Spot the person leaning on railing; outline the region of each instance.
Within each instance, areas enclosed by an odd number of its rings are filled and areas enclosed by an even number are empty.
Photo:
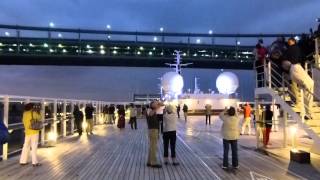
[[[294,38],[289,38],[288,41],[288,48],[285,53],[283,59],[282,63],[282,67],[286,70],[289,71],[290,77],[292,81],[291,90],[292,90],[296,100],[296,103],[294,109],[297,112],[301,112],[305,107],[305,112],[307,116],[308,117],[312,118],[313,97],[314,89],[314,81],[309,75],[307,71],[303,69],[301,65],[302,59],[302,55],[301,51]],[[301,97],[300,96],[300,92],[301,88],[304,91],[304,97]],[[305,103],[307,107],[306,108],[302,102],[302,98],[305,98],[306,102]]]
[[[34,167],[42,165],[38,162],[37,156],[37,152],[40,127],[36,128],[32,127],[32,121],[41,121],[41,116],[39,112],[39,107],[32,103],[29,103],[25,105],[23,116],[23,122],[25,130],[25,138],[21,156],[20,159],[20,164],[23,165],[27,165],[28,163],[28,158],[30,149],[31,147],[32,163]],[[39,129],[37,130],[34,129]]]

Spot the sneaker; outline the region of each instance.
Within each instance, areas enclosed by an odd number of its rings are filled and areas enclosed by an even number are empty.
[[[234,169],[239,169],[239,165],[237,166],[233,166]]]
[[[222,165],[222,169],[228,169],[228,167]]]
[[[172,163],[174,167],[175,166],[181,165],[177,162],[174,162]]]
[[[37,167],[43,165],[40,163],[35,163],[37,164],[33,164],[33,167]]]
[[[156,165],[151,165],[152,168],[162,168],[162,165],[158,164],[154,164]]]

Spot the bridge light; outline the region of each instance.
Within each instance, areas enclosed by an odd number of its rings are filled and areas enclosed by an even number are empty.
[[[9,32],[5,32],[5,36],[10,36],[10,33]]]
[[[55,24],[52,22],[50,22],[49,25],[49,27],[53,28],[54,26],[55,28]]]
[[[151,56],[154,54],[150,51],[149,54]]]
[[[59,48],[63,48],[63,45],[62,44],[58,44],[58,46]]]
[[[208,34],[209,32],[209,35],[212,35],[213,34],[213,30],[209,30]]]
[[[110,34],[109,36],[108,34],[107,39],[110,40],[111,38]]]
[[[89,45],[86,45],[87,50],[88,49],[93,48]]]
[[[101,49],[103,50],[100,50],[100,54],[104,55],[105,54],[105,50]]]
[[[156,47],[153,47],[153,50],[156,50]]]
[[[58,37],[61,38],[63,37],[61,33],[58,33]]]
[[[93,52],[90,48],[87,52],[88,54],[92,54]]]
[[[11,48],[9,48],[9,52],[13,52],[14,50]]]
[[[158,39],[159,38],[155,37],[152,39],[156,42]]]
[[[236,41],[236,44],[239,45],[242,43],[240,41]]]
[[[142,51],[144,50],[144,47],[141,46],[139,49]]]
[[[127,50],[130,50],[130,47],[128,45]]]
[[[186,56],[188,54],[184,53],[183,52],[183,56]]]
[[[138,51],[137,54],[140,55],[141,53],[142,52]]]
[[[49,46],[47,45],[49,44],[45,43],[42,45],[46,48]]]
[[[299,42],[300,38],[299,36],[295,36],[294,38],[297,42],[298,40]]]
[[[0,41],[0,46],[4,46],[3,45]]]
[[[117,54],[117,51],[115,50],[111,53],[116,54]]]
[[[52,53],[55,51],[53,49],[49,49],[49,52]]]
[[[201,42],[201,39],[197,39],[196,42],[198,44],[202,43]]]
[[[104,49],[104,46],[102,45],[100,45],[100,49]]]
[[[111,29],[111,25],[108,24],[106,27],[108,31],[109,30]]]
[[[67,50],[65,49],[62,50],[63,53],[67,53]]]
[[[163,32],[164,30],[164,28],[162,26],[160,29],[160,32]]]

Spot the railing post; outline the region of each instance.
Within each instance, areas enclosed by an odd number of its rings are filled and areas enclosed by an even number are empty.
[[[283,148],[286,148],[287,144],[287,125],[288,115],[286,111],[283,111],[283,123],[282,121],[283,127]]]
[[[320,38],[319,37],[315,39],[315,59],[316,67],[320,68],[320,62],[319,47],[319,42]]]
[[[45,101],[43,98],[41,101],[41,110],[40,114],[41,112],[41,117],[44,124],[45,124],[45,120],[46,119],[45,116]],[[44,125],[42,129],[41,130],[40,143],[42,147],[45,143],[45,125]]]
[[[73,101],[72,100],[71,105],[70,112],[71,110],[70,115],[71,119],[70,117],[71,124],[70,122],[71,126],[70,129],[71,127],[71,133],[73,136],[74,132],[74,115],[73,117],[74,105],[75,105]]]
[[[271,63],[269,60],[268,65],[268,72],[267,70],[268,78],[268,87],[271,88],[272,88],[271,83],[272,85],[271,80],[272,80],[271,77],[272,79],[271,74]]]
[[[8,127],[9,121],[9,97],[7,96],[5,96],[3,100],[4,109],[3,110],[3,122],[6,127]],[[8,143],[4,144],[3,143],[2,150],[2,160],[7,160],[8,158]]]
[[[305,113],[305,108],[306,104],[305,106],[304,93],[302,89],[301,88],[300,93],[301,99],[300,97],[301,101],[301,106],[302,104],[301,108],[301,112],[300,114],[303,124],[305,121],[305,117],[304,119],[306,112]]]
[[[53,105],[53,122],[51,127],[54,134],[57,135],[58,138],[57,129],[57,100],[54,100]]]
[[[64,99],[63,104],[63,116],[61,120],[62,135],[62,137],[66,137],[67,133],[66,133],[67,131],[66,130],[67,114],[66,113],[67,103]]]
[[[260,147],[260,135],[261,137],[260,131],[260,127],[259,122],[260,124],[259,120],[260,122],[260,110],[259,105],[260,107],[259,101],[257,95],[255,98],[255,124],[256,140],[256,149],[259,149]]]

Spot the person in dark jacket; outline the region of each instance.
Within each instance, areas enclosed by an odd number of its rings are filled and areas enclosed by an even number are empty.
[[[185,104],[184,103],[183,109],[185,120],[185,122],[187,122],[188,112],[188,106]]]
[[[162,167],[160,163],[158,163],[157,156],[158,146],[157,148],[159,136],[159,127],[160,123],[157,117],[157,113],[156,115],[157,110],[163,106],[162,102],[154,101],[150,104],[150,110],[148,110],[147,117],[147,124],[149,132],[149,150],[148,157],[147,166],[155,168],[160,168]]]
[[[73,113],[75,125],[76,125],[77,131],[79,135],[80,136],[81,136],[83,131],[82,127],[83,119],[84,115],[83,117],[83,112],[81,112],[78,106],[75,106],[74,109]]]
[[[118,109],[118,122],[117,127],[121,129],[124,128],[125,128],[125,109],[124,105],[120,105]]]
[[[108,111],[108,118],[110,123],[113,124],[115,123],[115,106],[114,105],[110,105]]]
[[[87,134],[93,134],[93,115],[94,109],[92,105],[93,104],[90,104],[86,106],[85,110],[85,114],[86,118],[87,128],[86,130]]]
[[[180,112],[181,108],[179,103],[176,107],[177,114],[179,119],[180,119]]]
[[[269,139],[272,127],[273,112],[271,111],[271,107],[272,106],[268,105],[267,104],[266,109],[263,113],[265,127],[264,138],[263,137],[264,141],[264,146],[266,149],[269,143]]]

